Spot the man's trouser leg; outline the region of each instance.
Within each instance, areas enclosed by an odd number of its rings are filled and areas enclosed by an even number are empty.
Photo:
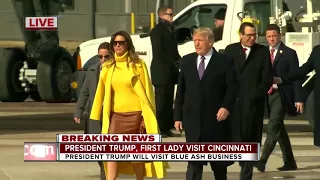
[[[283,125],[283,130],[281,132],[280,138],[278,140],[279,145],[281,149],[284,163],[284,165],[290,166],[291,165],[296,165],[295,159],[293,153],[291,144],[290,139],[287,132],[285,128],[285,125]]]
[[[210,162],[211,168],[213,172],[214,176],[216,180],[227,180],[227,168],[229,167],[219,164],[218,164],[214,162]]]
[[[173,127],[173,105],[174,89],[174,85],[167,85],[163,86],[155,86],[155,90],[156,110],[156,114],[159,126],[161,133],[168,133]]]
[[[106,180],[105,170],[104,169],[104,165],[102,161],[98,161],[98,163],[100,167],[100,180]]]
[[[90,134],[101,134],[102,126],[103,113],[102,115],[101,113],[101,118],[100,122],[99,120],[91,120],[88,114],[88,117],[87,115],[86,127],[87,128],[85,128],[87,132],[85,133]],[[100,169],[100,180],[106,180],[106,177],[104,169],[104,165],[102,161],[98,161],[98,162]]]
[[[188,162],[187,170],[186,175],[186,180],[202,180],[203,169],[203,165],[199,165],[192,163]]]
[[[282,104],[280,94],[277,92],[273,93],[275,94],[269,95],[269,104],[271,109],[270,114],[267,133],[267,137],[264,144],[264,148],[262,154],[260,162],[264,164],[266,163],[269,157],[274,149],[277,142],[279,142],[283,155],[284,161],[290,162],[294,161],[291,145],[288,135],[285,128],[284,121],[285,110]]]
[[[241,166],[240,179],[241,180],[252,180],[253,172],[254,162],[239,162],[240,166]]]

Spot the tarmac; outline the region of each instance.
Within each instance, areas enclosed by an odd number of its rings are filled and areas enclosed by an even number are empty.
[[[0,103],[0,180],[95,180],[99,180],[99,167],[97,163],[75,162],[23,162],[23,142],[54,142],[57,133],[82,133],[82,126],[73,122],[72,118],[72,114],[75,107],[75,103],[65,104],[51,104],[40,102],[8,103]],[[298,171],[280,172],[275,168],[283,166],[281,151],[278,146],[268,161],[266,172],[262,173],[255,171],[253,179],[256,180],[282,179],[307,180],[320,180],[320,148],[313,146],[313,135],[310,127],[307,121],[301,120],[286,120],[286,127],[289,133],[294,153],[298,167]],[[169,162],[171,169],[168,169],[168,176],[164,178],[168,180],[179,179],[185,179],[185,174],[187,162]],[[228,179],[233,180],[239,179],[240,166],[236,163],[228,168]],[[209,165],[204,168],[203,180],[214,179]],[[164,142],[184,142],[184,137],[176,137],[174,138],[165,138]],[[120,179],[130,180],[136,179],[131,176],[120,176]],[[266,119],[265,124],[268,124]],[[265,133],[263,137],[265,140]]]

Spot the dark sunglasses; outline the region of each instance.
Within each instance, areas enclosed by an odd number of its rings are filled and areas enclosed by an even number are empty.
[[[125,45],[126,43],[126,41],[114,41],[113,46],[117,46],[119,44],[121,46]]]
[[[106,56],[100,55],[98,55],[99,59],[103,59],[102,58],[106,59],[110,59],[110,55],[104,55]]]
[[[172,17],[173,17],[174,14],[172,13],[166,13],[164,14]]]

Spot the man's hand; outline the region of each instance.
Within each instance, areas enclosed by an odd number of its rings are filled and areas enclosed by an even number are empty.
[[[276,84],[282,84],[282,81],[280,77],[273,77],[273,83]]]
[[[74,121],[79,124],[80,124],[80,118],[76,117],[74,117]]]
[[[296,102],[295,105],[296,108],[298,113],[303,113],[304,111],[304,104],[301,102]]]
[[[182,123],[182,121],[175,121],[174,125],[175,129],[181,133],[182,133],[183,128]]]
[[[217,114],[216,113],[217,119],[218,121],[222,121],[226,119],[229,115],[229,111],[225,108],[220,108]]]

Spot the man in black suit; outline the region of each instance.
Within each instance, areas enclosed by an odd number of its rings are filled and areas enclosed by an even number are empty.
[[[291,170],[296,170],[297,166],[293,154],[289,137],[284,124],[284,117],[286,112],[290,115],[297,115],[297,112],[302,113],[303,109],[303,100],[301,96],[301,81],[294,81],[293,83],[282,85],[275,85],[271,86],[268,92],[269,120],[267,133],[267,137],[264,144],[264,148],[260,160],[256,165],[257,169],[262,172],[264,172],[267,161],[278,141],[283,154],[284,166],[279,168],[280,171]],[[266,32],[266,36],[269,46],[271,63],[273,64],[273,70],[274,76],[280,76],[284,74],[296,73],[299,67],[299,63],[296,51],[288,47],[281,42],[281,37],[280,28],[275,24],[271,24],[267,26]]]
[[[174,112],[175,127],[177,131],[184,129],[187,142],[228,142],[232,141],[229,113],[234,105],[236,98],[236,74],[234,70],[232,59],[224,55],[219,53],[212,47],[214,40],[213,34],[210,28],[197,28],[193,34],[193,40],[195,45],[196,53],[192,53],[187,55],[182,58],[181,63],[180,77],[179,79]],[[189,162],[186,175],[186,180],[202,180],[203,165],[207,165],[207,162]],[[216,162],[209,162],[214,173],[215,179],[220,180],[227,180],[227,167],[234,162]]]
[[[307,62],[300,67],[296,72],[288,74],[288,75],[285,74],[279,77],[274,77],[274,83],[279,84],[284,84],[291,83],[296,80],[301,80],[306,77],[306,75],[312,71],[315,71],[316,73],[314,76],[315,80],[314,85],[314,111],[314,120],[315,118],[314,125],[314,145],[320,147],[320,120],[319,122],[320,116],[320,110],[319,112],[318,108],[320,105],[320,63],[319,59],[320,55],[320,45],[316,45],[313,49],[309,58]]]
[[[173,127],[173,108],[174,88],[178,78],[179,70],[177,66],[180,56],[178,52],[176,38],[174,33],[174,29],[172,24],[173,14],[173,10],[168,6],[164,6],[158,9],[159,23],[155,26],[151,32],[150,36],[152,45],[153,57],[151,64],[151,77],[152,83],[155,87],[156,109],[156,114],[160,130],[162,137],[171,136],[175,135],[170,131]]]
[[[256,43],[255,42],[257,35],[255,26],[251,23],[245,22],[240,26],[240,42],[228,45],[225,50],[225,54],[232,58],[233,58],[238,78],[238,98],[235,109],[232,115],[233,130],[232,131],[235,142],[257,142],[261,144],[266,95],[273,81],[272,70],[272,66],[269,57],[269,52],[266,47]],[[241,169],[240,180],[248,180],[252,179],[253,167],[254,162],[240,162]]]
[[[81,88],[74,115],[74,120],[76,123],[80,123],[80,118],[82,114],[86,114],[86,117],[83,122],[85,123],[84,128],[85,128],[84,133],[87,134],[100,134],[102,126],[101,127],[100,121],[98,121],[90,120],[89,117],[94,99],[96,90],[99,80],[101,68],[103,63],[110,58],[109,43],[107,42],[103,42],[105,43],[100,44],[98,48],[98,56],[100,60],[99,62],[89,67],[83,84]],[[99,161],[100,171],[101,169],[100,178],[101,180],[105,180],[105,175],[104,170],[103,163]]]

